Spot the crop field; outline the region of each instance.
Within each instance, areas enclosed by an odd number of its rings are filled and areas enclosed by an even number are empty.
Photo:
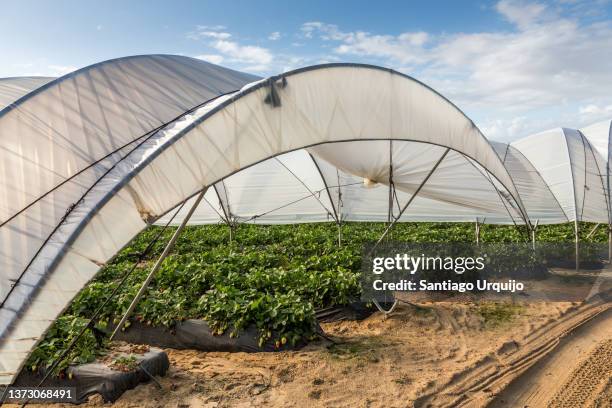
[[[386,227],[381,223],[348,223],[342,226],[343,239],[342,246],[338,246],[336,225],[330,223],[274,226],[241,225],[236,228],[230,243],[229,227],[223,225],[195,226],[186,228],[134,312],[133,318],[147,325],[171,327],[178,321],[193,318],[205,319],[217,334],[227,333],[239,337],[243,329],[254,326],[258,329],[260,346],[269,341],[279,350],[288,345],[312,339],[316,325],[315,309],[345,304],[359,297],[359,275],[363,243],[377,240]],[[44,370],[65,348],[116,286],[125,273],[137,263],[136,268],[118,294],[105,308],[99,320],[80,340],[55,373],[61,376],[67,365],[90,362],[103,353],[108,345],[103,334],[112,323],[116,324],[128,307],[148,272],[173,232],[173,228],[167,228],[142,260],[139,256],[160,231],[160,227],[152,227],[142,233],[117,255],[86,288],[79,293],[65,313],[56,321],[31,356],[26,367],[32,371]],[[393,229],[388,239],[411,242],[474,242],[474,225],[467,223],[402,223]],[[528,236],[524,227],[482,225],[480,242],[528,242]],[[574,242],[574,224],[538,227],[537,240],[543,242]],[[602,226],[587,240],[591,242],[607,242],[607,230]],[[586,241],[593,224],[582,224],[581,239]],[[484,311],[494,318],[500,311],[490,307]]]

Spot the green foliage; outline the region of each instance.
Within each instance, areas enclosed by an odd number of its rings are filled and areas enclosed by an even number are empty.
[[[133,355],[127,356],[122,356],[115,358],[109,366],[113,369],[119,371],[127,372],[132,371],[138,367],[138,362],[137,358]]]
[[[38,345],[29,358],[27,365],[30,370],[44,372],[47,370],[66,348],[73,339],[87,324],[89,320],[82,317],[66,314],[56,320],[48,332],[46,336]],[[67,356],[54,370],[54,374],[62,373],[70,364],[83,364],[91,362],[100,354],[104,348],[104,344],[103,340],[98,341],[95,335],[91,329],[87,329]]]
[[[498,326],[504,323],[511,321],[516,315],[520,314],[522,310],[522,306],[508,302],[487,302],[479,304],[478,311],[484,320],[485,324],[491,326]]]
[[[330,223],[268,226],[254,225],[240,225],[235,231],[233,242],[229,244],[229,230],[223,225],[187,227],[170,255],[165,261],[135,311],[134,318],[144,323],[159,326],[171,326],[174,322],[190,318],[204,318],[216,332],[239,336],[242,329],[254,324],[259,329],[261,345],[272,340],[277,346],[309,339],[314,332],[314,308],[345,304],[359,295],[359,275],[363,244],[377,240],[386,227],[381,223],[348,223],[343,226],[343,246],[338,248],[336,224]],[[29,360],[27,366],[34,370],[48,365],[66,346],[74,335],[114,289],[123,274],[129,270],[154,237],[160,232],[160,227],[152,227],[140,234],[99,273],[95,280],[80,292],[64,315],[56,321]],[[403,223],[396,225],[389,235],[390,240],[414,242],[474,242],[474,225],[470,223]],[[127,309],[150,268],[174,231],[170,227],[162,236],[113,300],[103,310],[98,324],[104,326],[120,317]],[[526,242],[529,238],[524,227],[482,225],[481,242]],[[59,370],[70,364],[90,361],[105,347],[96,342],[94,335],[89,329]],[[557,226],[541,226],[538,230],[538,241],[573,242],[573,224]],[[591,240],[603,243],[607,238],[605,228],[600,228]],[[584,224],[580,228],[583,240],[592,226]],[[498,312],[484,309],[485,316],[497,316]]]

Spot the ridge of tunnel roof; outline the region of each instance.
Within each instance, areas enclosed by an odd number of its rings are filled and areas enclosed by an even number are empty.
[[[10,77],[0,78],[0,110],[10,105],[20,98],[36,89],[57,78],[53,77],[41,76],[18,76],[16,77]]]
[[[179,132],[178,136],[189,132],[201,124],[210,117],[221,110],[254,92],[264,87],[286,78],[300,74],[332,68],[362,68],[377,71],[387,72],[410,81],[430,92],[456,111],[470,126],[491,150],[503,168],[503,172],[499,173],[492,172],[493,177],[504,183],[499,177],[505,172],[507,187],[511,187],[509,192],[520,208],[521,213],[525,218],[527,213],[522,202],[514,181],[498,156],[492,143],[466,114],[455,104],[435,89],[421,81],[409,75],[390,68],[371,64],[347,62],[316,64],[295,69],[250,83],[238,91],[227,95],[225,99],[210,101],[207,105],[212,108],[197,118],[184,129]],[[157,151],[152,151],[150,156],[140,166],[147,166],[165,147]],[[456,150],[469,158],[478,162],[478,158],[470,156],[463,151]],[[173,144],[178,138],[174,137],[167,141],[169,145]],[[391,140],[411,140],[404,138],[387,138]],[[523,220],[528,223],[528,218]],[[367,136],[362,140],[368,140]],[[436,144],[431,141],[427,143]]]
[[[51,80],[25,94],[4,108],[0,109],[0,117],[11,110],[33,97],[51,87],[80,74],[91,71],[106,65],[116,64],[125,61],[143,59],[164,58],[190,61],[225,71],[226,72],[235,74],[239,76],[243,76],[251,82],[259,80],[262,78],[252,74],[239,71],[192,57],[174,54],[137,54],[113,58],[91,64],[68,73],[59,77],[49,77]],[[10,77],[11,79],[24,77]]]

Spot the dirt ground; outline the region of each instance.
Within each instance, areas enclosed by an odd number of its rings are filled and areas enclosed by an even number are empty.
[[[490,405],[496,407],[528,406],[533,407],[541,406],[558,407],[604,407],[608,408],[612,406],[612,308],[597,316],[561,340],[555,351],[539,361],[513,382],[497,396]]]
[[[526,392],[517,380],[540,356],[547,355],[560,344],[559,340],[585,321],[599,319],[601,324],[612,327],[610,303],[583,304],[542,302],[522,305],[513,319],[497,324],[486,323],[476,305],[469,303],[436,303],[416,305],[401,304],[392,315],[386,318],[377,313],[360,322],[338,322],[323,325],[325,332],[338,343],[320,340],[299,351],[268,353],[208,353],[189,350],[166,350],[171,360],[171,371],[160,380],[161,389],[152,383],[142,385],[124,394],[112,407],[242,407],[261,406],[284,407],[367,407],[483,406],[499,403],[502,391],[513,387],[514,391],[503,395],[511,400]],[[574,373],[559,384],[554,373],[540,383],[550,388],[541,406],[583,406],[567,404],[578,401],[564,395],[573,387],[589,387],[588,404],[608,407],[612,393],[610,362],[612,334],[608,331],[594,339],[588,348],[584,342],[584,351],[563,366],[565,372]],[[92,397],[84,406],[99,406],[104,402],[98,397]],[[593,377],[599,381],[584,380]]]

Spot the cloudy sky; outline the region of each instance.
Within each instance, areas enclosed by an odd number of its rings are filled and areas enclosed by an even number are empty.
[[[580,127],[612,116],[612,6],[609,0],[502,1],[429,1],[425,2],[347,1],[274,2],[270,1],[177,2],[131,1],[1,1],[0,21],[0,77],[27,75],[60,75],[101,60],[134,54],[165,53],[188,55],[233,68],[264,76],[307,65],[328,62],[364,62],[393,68],[425,82],[452,100],[473,119],[486,135],[495,140],[508,141],[554,127]]]

